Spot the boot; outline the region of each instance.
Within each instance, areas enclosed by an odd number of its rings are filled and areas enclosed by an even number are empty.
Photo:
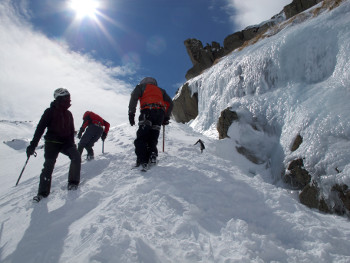
[[[149,161],[151,165],[155,165],[157,162],[157,158],[156,153],[152,152],[150,156]]]

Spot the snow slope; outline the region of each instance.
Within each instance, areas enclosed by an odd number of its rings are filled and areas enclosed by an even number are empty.
[[[226,142],[208,138],[194,131],[186,125],[172,123],[165,131],[165,152],[160,152],[158,165],[146,173],[130,169],[135,161],[133,144],[136,128],[125,124],[114,127],[107,138],[103,155],[101,141],[95,145],[96,159],[82,164],[81,185],[77,191],[68,192],[66,188],[69,163],[67,157],[60,156],[54,172],[51,195],[37,204],[30,201],[37,191],[39,174],[43,161],[43,149],[37,149],[38,156],[31,158],[18,186],[14,186],[25,159],[25,144],[19,140],[12,143],[12,148],[8,146],[12,140],[0,144],[0,151],[1,178],[0,212],[1,216],[0,240],[1,262],[186,262],[350,262],[350,225],[348,220],[342,217],[322,214],[311,210],[299,203],[296,192],[277,187],[267,181],[269,177],[264,166],[253,165],[238,154],[232,154]],[[9,138],[31,138],[35,124],[0,122],[1,134]],[[198,146],[193,145],[199,138],[205,142],[206,149],[202,155]],[[160,150],[162,145],[160,137]]]

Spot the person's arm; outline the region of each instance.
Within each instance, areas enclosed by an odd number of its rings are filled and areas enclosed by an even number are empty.
[[[90,117],[89,115],[87,116],[84,118],[83,117],[83,122],[81,128],[79,130],[78,137],[77,135],[78,139],[81,139],[82,135],[84,132],[87,126],[89,125],[90,121]]]
[[[129,103],[129,114],[134,114],[135,116],[137,104],[139,99],[142,95],[142,89],[141,85],[137,85],[131,94],[130,100]]]
[[[71,118],[71,131],[70,142],[73,146],[75,142],[74,138],[75,136],[75,131],[74,120],[73,116],[71,112],[69,112],[71,117],[70,120]]]
[[[129,112],[128,110],[129,121],[131,126],[135,125],[135,118],[136,108],[139,98],[142,96],[143,92],[141,85],[137,85],[131,94],[130,100],[129,103]]]
[[[166,113],[166,117],[168,117],[169,118],[171,114],[173,107],[173,102],[172,100],[165,91],[164,89],[163,92],[164,90],[163,94],[163,98],[165,102],[166,102],[168,107],[167,106]]]
[[[50,116],[51,111],[49,107],[48,109],[46,109],[41,118],[37,126],[32,140],[30,143],[31,146],[35,148],[38,144],[45,130],[49,125],[50,119],[51,119]]]
[[[104,128],[104,132],[107,136],[110,126],[110,124],[105,120],[103,120]]]
[[[37,126],[32,140],[26,150],[26,153],[28,158],[35,153],[35,149],[37,146],[45,130],[48,126],[51,119],[50,116],[50,109],[46,109],[41,118]]]
[[[106,122],[103,118],[104,130],[101,136],[102,141],[105,141],[106,138],[109,130],[110,125],[107,121]]]

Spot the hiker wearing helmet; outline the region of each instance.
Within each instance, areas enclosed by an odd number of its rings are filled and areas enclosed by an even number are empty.
[[[103,142],[106,138],[109,130],[110,124],[105,120],[101,117],[95,113],[91,111],[86,111],[83,116],[83,123],[78,134],[80,141],[78,144],[78,150],[81,155],[85,147],[87,151],[87,159],[89,160],[94,159],[94,153],[93,149],[94,143],[98,141],[101,138]]]
[[[37,202],[46,197],[50,194],[52,175],[55,163],[59,153],[63,153],[69,157],[71,161],[69,170],[68,181],[68,190],[74,190],[78,187],[80,180],[81,158],[74,141],[74,122],[72,114],[68,109],[71,105],[70,94],[67,89],[63,88],[55,89],[54,96],[55,101],[51,102],[50,107],[45,110],[37,126],[32,140],[26,150],[27,156],[33,155],[41,137],[46,129],[47,129],[46,133],[44,137],[45,141],[44,156],[45,159],[40,177],[38,194],[32,199]]]
[[[173,102],[164,89],[159,88],[156,80],[151,77],[146,77],[138,84],[132,92],[129,104],[129,121],[131,126],[135,125],[135,114],[138,101],[140,101],[140,106],[139,127],[137,133],[137,137],[134,142],[135,148],[135,152],[137,157],[136,166],[142,165],[143,170],[148,169],[148,163],[155,164],[158,153],[157,147],[159,134],[160,133],[161,125],[165,125],[169,124],[170,116],[173,106]]]

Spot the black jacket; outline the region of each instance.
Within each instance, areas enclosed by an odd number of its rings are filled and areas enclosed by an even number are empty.
[[[74,120],[71,112],[65,108],[61,106],[59,102],[55,100],[51,103],[50,107],[45,110],[38,124],[32,140],[30,144],[35,147],[38,145],[39,141],[45,130],[47,127],[47,131],[44,137],[46,141],[71,145],[74,145]]]

